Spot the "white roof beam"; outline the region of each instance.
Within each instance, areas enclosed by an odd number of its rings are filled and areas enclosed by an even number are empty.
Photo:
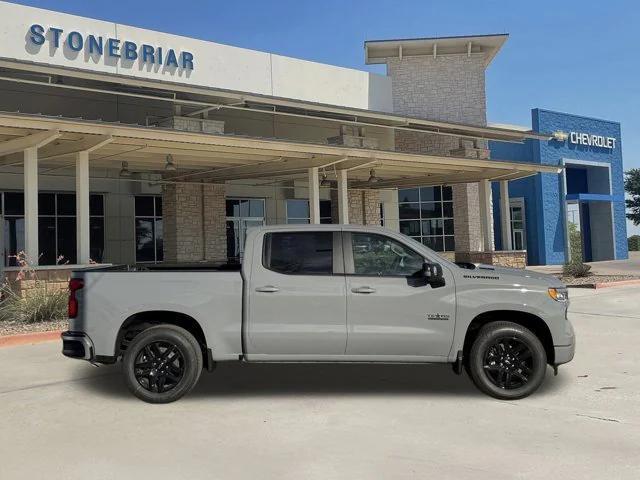
[[[112,142],[114,138],[110,135],[100,135],[93,137],[86,137],[78,141],[61,143],[52,147],[39,155],[39,160],[48,160],[68,156],[85,151],[90,153]]]
[[[57,130],[48,130],[17,138],[0,143],[0,156],[4,156],[24,151],[28,148],[39,148],[60,137],[61,133]]]

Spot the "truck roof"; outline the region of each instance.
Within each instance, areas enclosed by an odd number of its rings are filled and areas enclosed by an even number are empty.
[[[398,233],[381,226],[373,225],[332,224],[285,224],[283,225],[270,225],[255,227],[251,227],[252,230],[263,231],[336,231],[340,230],[361,231],[368,231],[391,232]]]

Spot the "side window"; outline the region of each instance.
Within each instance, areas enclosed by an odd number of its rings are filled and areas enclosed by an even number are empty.
[[[266,268],[279,273],[296,275],[319,274],[333,274],[333,232],[283,232],[265,234],[263,257],[263,264]]]
[[[423,267],[424,258],[401,243],[382,235],[359,233],[351,233],[354,264],[354,273],[359,275],[380,276],[410,276],[420,271]]]

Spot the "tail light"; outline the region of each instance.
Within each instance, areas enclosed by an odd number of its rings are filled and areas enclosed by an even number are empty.
[[[76,318],[78,313],[79,308],[78,301],[76,296],[76,292],[84,287],[84,282],[82,279],[72,278],[69,282],[69,289],[68,312],[68,318]]]

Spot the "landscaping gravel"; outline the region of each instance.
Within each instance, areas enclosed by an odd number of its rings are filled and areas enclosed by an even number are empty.
[[[569,286],[574,285],[585,285],[599,283],[607,283],[620,281],[633,280],[640,280],[640,276],[624,275],[589,275],[589,276],[577,278],[560,276],[559,277],[562,282]]]
[[[4,321],[0,322],[0,336],[12,335],[29,333],[62,330],[68,330],[68,320],[62,320],[34,323],[24,323],[12,321]]]

